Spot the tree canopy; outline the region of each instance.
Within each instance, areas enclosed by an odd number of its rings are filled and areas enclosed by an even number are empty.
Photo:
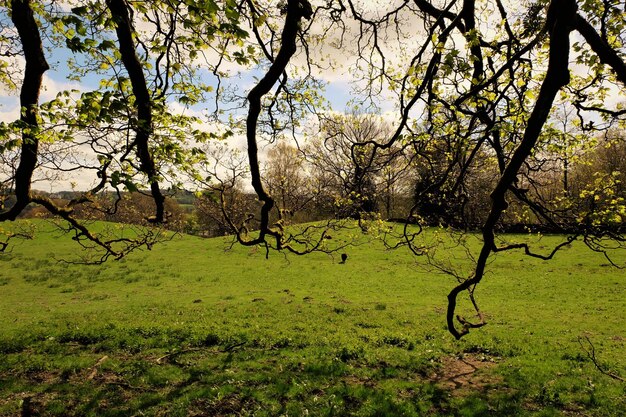
[[[332,251],[328,233],[347,217],[367,222],[377,210],[376,196],[385,193],[386,216],[391,217],[392,190],[402,188],[412,202],[403,215],[406,226],[391,244],[406,247],[459,280],[448,296],[447,326],[457,339],[485,323],[473,292],[483,278],[490,258],[499,251],[518,250],[529,256],[551,259],[561,248],[580,238],[596,252],[625,245],[626,211],[623,164],[610,160],[611,153],[624,156],[626,22],[624,5],[618,0],[545,0],[508,2],[503,0],[405,0],[373,2],[350,0],[314,0],[137,1],[9,0],[0,7],[0,79],[18,113],[0,124],[1,221],[15,220],[28,206],[37,205],[60,219],[82,245],[99,248],[102,261],[154,243],[162,236],[153,230],[168,222],[168,190],[185,188],[210,195],[226,229],[242,244],[303,254],[318,250]],[[469,257],[475,262],[469,274],[448,268],[418,239],[420,226],[435,225],[459,231],[481,229],[482,249]],[[85,206],[100,213],[114,213],[126,192],[148,195],[153,203],[143,219],[145,226],[132,238],[94,232],[80,214]],[[562,234],[562,244],[540,253],[524,241],[500,240],[499,235],[514,223]],[[82,179],[73,198],[60,204],[37,190],[36,183],[49,187],[63,178]],[[324,222],[288,228],[293,211],[327,201]],[[73,86],[43,100],[50,69],[66,74]],[[469,320],[456,315],[458,295],[468,292],[478,319]],[[233,188],[245,177],[259,204],[242,204]],[[343,88],[350,90],[349,110],[336,108]],[[274,162],[264,169],[264,148],[273,143],[282,143],[266,160]],[[224,144],[245,149],[246,163]],[[297,171],[316,180],[304,181]]]

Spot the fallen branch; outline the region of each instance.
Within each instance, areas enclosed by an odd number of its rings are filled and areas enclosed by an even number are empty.
[[[87,380],[93,380],[97,374],[99,366],[110,357],[106,356],[108,355],[105,355],[97,361],[91,369],[91,371],[87,378]]]
[[[622,382],[626,382],[626,379],[625,379],[611,371],[603,368],[598,362],[595,352],[595,347],[587,335],[578,337],[578,343],[597,369],[603,374],[611,378]],[[586,341],[589,346],[588,348],[584,346],[583,340]]]
[[[190,348],[173,351],[156,359],[156,364],[161,364],[164,360],[183,354],[205,350],[205,348],[199,347]],[[208,351],[208,353],[229,353],[233,351],[239,347],[243,346],[246,342],[237,343],[226,347],[222,350],[216,350]]]

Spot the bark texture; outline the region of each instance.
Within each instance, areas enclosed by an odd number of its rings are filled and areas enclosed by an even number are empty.
[[[455,338],[459,339],[473,327],[479,327],[485,324],[478,309],[479,322],[474,324],[458,316],[456,317],[462,328],[457,330],[455,320],[456,302],[459,292],[469,290],[473,302],[472,288],[482,280],[487,262],[490,255],[498,250],[495,241],[495,228],[508,205],[505,197],[507,192],[515,183],[519,170],[524,162],[530,155],[536,144],[541,131],[546,121],[555,98],[560,89],[569,83],[570,79],[568,64],[570,47],[569,36],[575,24],[577,8],[575,0],[553,0],[549,7],[545,25],[550,37],[549,63],[546,77],[543,82],[536,102],[527,124],[522,140],[505,169],[497,185],[491,195],[491,208],[487,219],[483,227],[483,245],[479,255],[473,277],[461,283],[452,290],[448,296],[447,323],[448,329]]]
[[[136,135],[134,143],[140,163],[140,170],[147,176],[150,183],[151,191],[156,207],[156,214],[148,220],[157,223],[161,223],[165,220],[164,203],[165,198],[161,192],[157,178],[158,174],[154,160],[149,149],[149,142],[153,134],[152,109],[152,103],[141,63],[136,52],[132,25],[127,4],[124,0],[107,0],[106,3],[115,22],[115,28],[119,44],[119,48],[123,63],[129,75],[135,100],[137,115]]]
[[[16,203],[7,211],[0,213],[0,220],[14,220],[31,201],[31,186],[33,173],[37,165],[39,142],[38,102],[44,73],[49,69],[44,53],[40,34],[30,0],[11,0],[11,14],[12,20],[17,30],[22,44],[25,61],[24,79],[21,87],[20,98],[22,130],[22,140],[20,161],[15,174],[15,189]]]
[[[262,99],[278,81],[297,49],[296,43],[301,20],[304,18],[309,19],[312,15],[312,9],[307,0],[289,0],[286,7],[285,24],[282,33],[280,48],[272,64],[264,76],[248,94],[249,108],[246,124],[246,132],[249,161],[253,187],[259,199],[263,204],[261,212],[260,236],[252,242],[243,242],[247,244],[255,244],[265,242],[265,237],[268,233],[276,238],[278,247],[282,246],[280,241],[281,233],[269,229],[269,213],[274,206],[275,201],[265,189],[262,183],[258,155],[257,132],[258,121],[262,108]]]

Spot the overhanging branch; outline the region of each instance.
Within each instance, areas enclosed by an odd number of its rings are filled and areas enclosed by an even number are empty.
[[[455,312],[459,293],[473,288],[482,280],[488,259],[492,252],[497,250],[495,242],[495,228],[508,204],[505,199],[505,195],[514,183],[520,169],[532,152],[534,148],[551,109],[555,98],[560,89],[569,83],[570,79],[568,64],[569,60],[569,36],[574,24],[577,7],[575,0],[553,0],[550,5],[546,21],[546,27],[550,36],[550,48],[548,69],[533,110],[528,121],[522,140],[505,169],[499,181],[491,195],[491,209],[483,228],[483,245],[478,258],[473,277],[466,280],[455,287],[448,295],[447,324],[450,332],[455,338],[459,339],[469,332],[471,328],[485,324],[478,309],[480,323],[473,324],[464,319],[457,317],[463,328],[457,329],[455,323]]]

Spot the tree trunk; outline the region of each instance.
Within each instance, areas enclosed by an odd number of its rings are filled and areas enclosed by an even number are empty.
[[[120,53],[131,82],[137,113],[136,137],[134,143],[140,163],[140,170],[147,176],[150,183],[151,191],[156,207],[156,215],[148,219],[153,222],[161,224],[164,220],[164,202],[165,198],[161,192],[157,178],[158,173],[148,145],[153,133],[152,112],[152,105],[142,65],[136,53],[128,7],[124,0],[106,0],[107,5],[115,21]]]
[[[23,82],[20,94],[22,138],[20,161],[15,174],[15,187],[16,203],[7,211],[0,214],[0,220],[14,220],[31,201],[31,188],[32,176],[37,164],[39,142],[38,103],[44,72],[49,69],[44,53],[38,26],[29,0],[11,0],[11,18],[18,32],[23,49],[24,57],[26,62]]]

